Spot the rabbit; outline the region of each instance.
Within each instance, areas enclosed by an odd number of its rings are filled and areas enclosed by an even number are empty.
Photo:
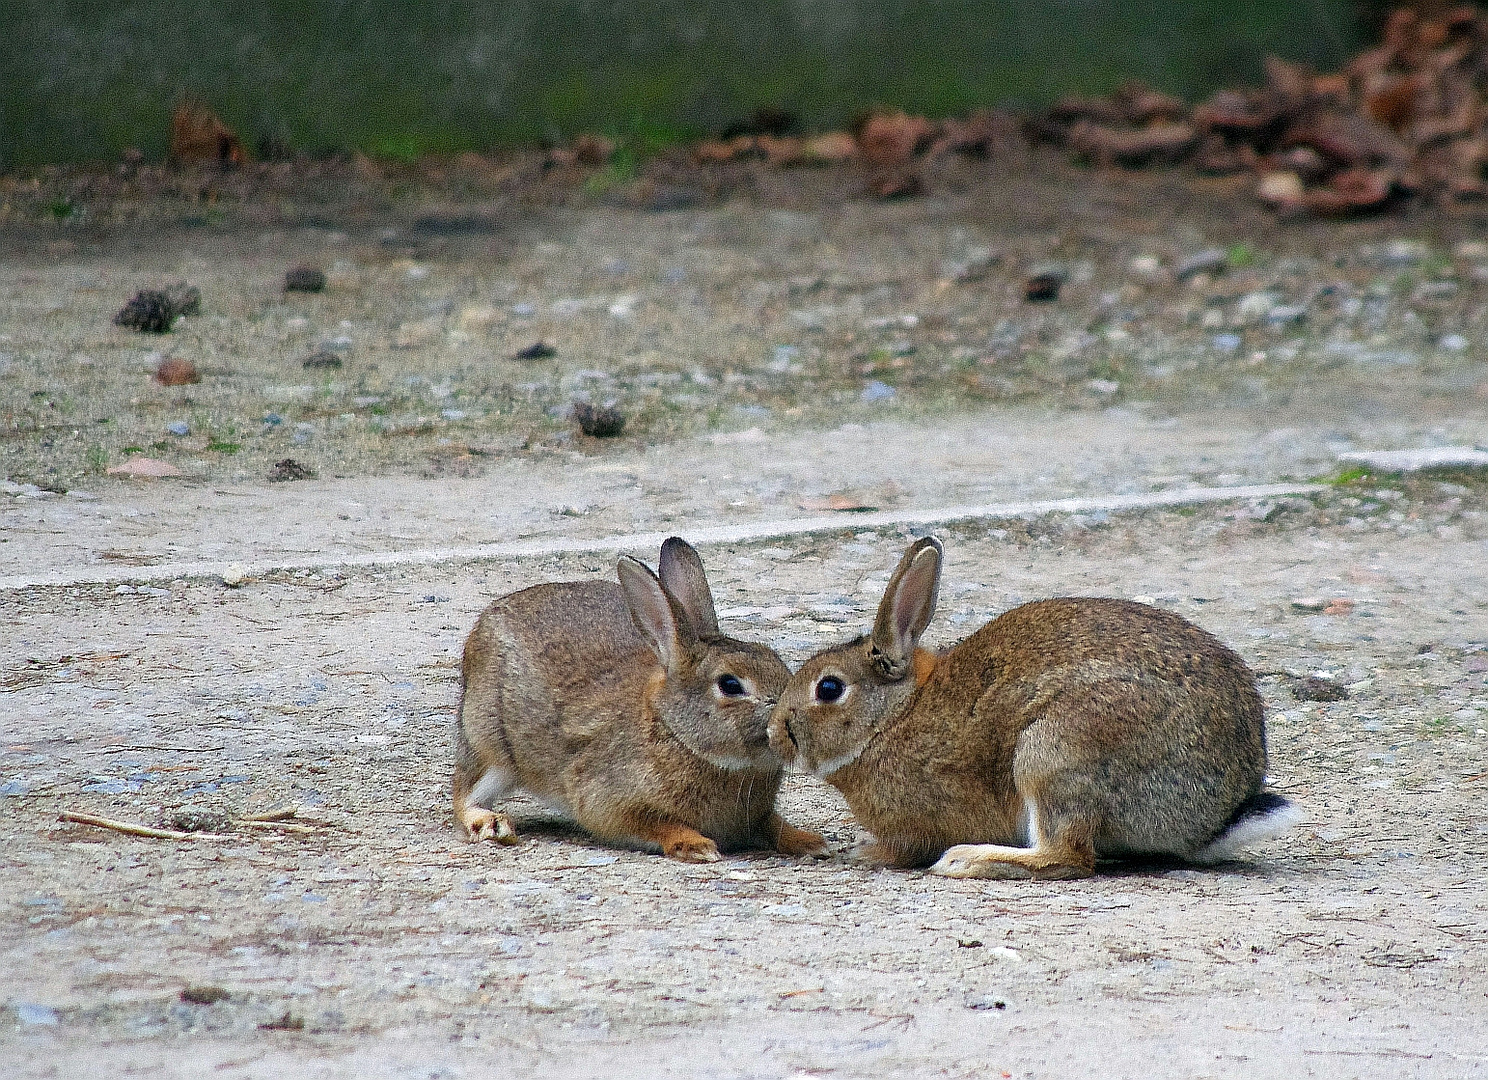
[[[813,854],[825,848],[821,836],[787,825],[773,810],[783,766],[768,745],[766,723],[790,672],[771,648],[722,636],[700,558],[692,547],[675,536],[662,544],[658,576],[637,559],[620,558],[617,582],[591,581],[543,584],[499,598],[481,615],[465,646],[452,787],[455,820],[468,839],[517,843],[510,817],[492,807],[516,787],[530,792],[603,840],[655,850],[685,862],[716,862],[721,851],[764,846],[786,854]]]
[[[1098,598],[1056,598],[1029,603],[1006,612],[939,656],[917,646],[935,611],[943,553],[940,540],[927,536],[908,547],[887,587],[870,634],[814,655],[792,677],[770,719],[769,738],[788,768],[813,772],[840,790],[858,821],[877,838],[862,854],[871,862],[904,867],[930,866],[931,873],[954,877],[1073,879],[1093,874],[1097,858],[1166,856],[1201,864],[1223,861],[1245,844],[1279,835],[1302,818],[1294,804],[1263,789],[1266,761],[1263,703],[1244,661],[1211,635],[1179,616],[1140,603]]]

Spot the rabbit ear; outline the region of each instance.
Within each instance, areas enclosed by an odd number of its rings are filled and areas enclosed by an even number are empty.
[[[661,548],[658,572],[661,584],[686,614],[696,634],[704,638],[717,636],[719,632],[714,602],[700,557],[693,547],[679,537],[671,537],[665,541]]]
[[[891,578],[879,607],[871,637],[873,664],[884,677],[894,680],[903,679],[912,668],[913,653],[919,638],[933,617],[937,602],[942,556],[942,544],[934,537],[925,537],[911,545],[906,551]]]
[[[638,560],[622,556],[617,567],[617,575],[626,603],[636,627],[669,674],[677,671],[682,661],[696,642],[697,636],[687,615],[669,595],[653,572]]]

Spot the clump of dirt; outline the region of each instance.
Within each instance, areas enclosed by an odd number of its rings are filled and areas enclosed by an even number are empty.
[[[1292,694],[1296,700],[1314,702],[1331,702],[1347,700],[1349,696],[1346,686],[1330,678],[1309,675],[1295,681],[1292,686]]]
[[[621,435],[626,423],[626,418],[617,406],[612,403],[598,406],[585,401],[575,401],[572,405],[572,414],[584,435],[596,438],[612,438]]]
[[[230,128],[200,99],[190,98],[178,104],[172,115],[170,149],[171,161],[184,165],[215,165],[220,167],[239,165],[247,161],[247,154],[239,136]]]
[[[284,288],[286,292],[320,293],[324,291],[327,285],[327,277],[323,271],[309,266],[296,266],[286,272]]]
[[[308,370],[334,370],[342,368],[344,363],[343,359],[333,351],[322,349],[313,353],[301,362],[302,368]]]
[[[219,986],[203,985],[195,985],[184,988],[180,993],[180,1000],[188,1004],[211,1005],[230,999],[231,995],[227,990]]]
[[[269,482],[287,482],[313,479],[315,474],[312,470],[292,458],[285,458],[276,462],[268,476]]]
[[[513,356],[513,360],[530,360],[549,359],[557,355],[557,349],[542,341],[538,341],[517,351]]]
[[[148,289],[137,292],[116,315],[113,320],[116,325],[145,332],[162,334],[170,331],[178,318],[200,313],[201,293],[196,287],[182,283],[165,289]]]
[[[154,380],[163,386],[171,387],[201,383],[201,376],[195,365],[190,361],[176,357],[170,357],[161,360],[153,375]]]

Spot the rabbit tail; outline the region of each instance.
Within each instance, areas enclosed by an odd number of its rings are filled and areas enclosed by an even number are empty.
[[[1282,796],[1272,792],[1259,792],[1242,803],[1227,826],[1190,860],[1199,864],[1214,864],[1231,859],[1243,848],[1255,843],[1280,836],[1300,823],[1304,816],[1297,806]]]

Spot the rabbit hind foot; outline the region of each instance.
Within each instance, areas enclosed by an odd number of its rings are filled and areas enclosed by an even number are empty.
[[[1023,848],[989,844],[968,844],[950,847],[928,871],[933,874],[957,878],[1055,880],[1088,877],[1094,873],[1094,853],[1043,846]]]

